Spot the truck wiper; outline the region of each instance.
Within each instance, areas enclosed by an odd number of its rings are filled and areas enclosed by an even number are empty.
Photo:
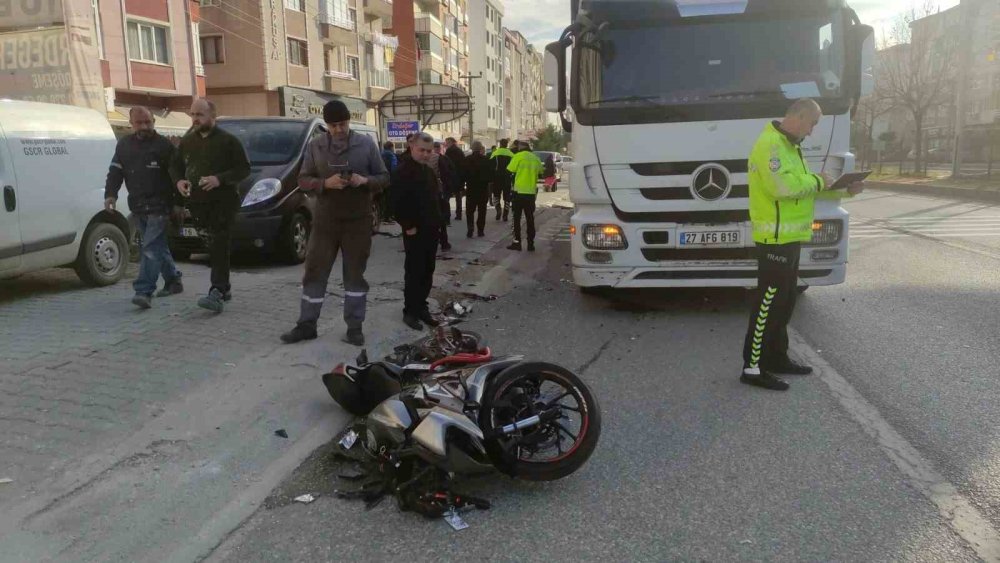
[[[626,96],[607,98],[590,102],[590,103],[595,104],[619,102],[645,102],[649,105],[655,107],[665,107],[668,105],[661,102],[655,101],[661,99],[661,96],[636,96]]]
[[[784,93],[780,90],[774,89],[776,90],[765,90],[743,91],[736,91],[706,96],[709,98],[720,98],[732,96],[745,96],[772,95],[777,94],[784,97]]]

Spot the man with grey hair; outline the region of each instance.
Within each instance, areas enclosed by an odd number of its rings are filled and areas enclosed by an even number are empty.
[[[231,300],[230,270],[231,230],[241,202],[236,186],[250,174],[251,167],[243,145],[235,136],[216,126],[217,109],[214,103],[204,99],[196,99],[191,108],[192,128],[181,140],[171,168],[171,175],[177,189],[184,198],[196,224],[208,232],[211,269],[211,286],[208,294],[197,302],[200,307],[219,313],[223,312],[225,302]]]
[[[758,268],[758,288],[744,342],[744,367],[739,380],[745,384],[778,391],[788,390],[789,385],[776,374],[807,375],[813,371],[811,367],[798,364],[788,357],[788,338],[787,327],[795,306],[801,245],[811,241],[815,198],[831,199],[852,196],[863,191],[863,183],[855,183],[843,191],[831,191],[834,180],[826,173],[815,174],[811,172],[800,147],[801,142],[810,135],[822,117],[821,107],[812,99],[801,99],[792,104],[783,120],[769,123],[755,144],[749,157],[750,211],[753,239],[756,244]]]
[[[480,238],[485,236],[486,213],[490,195],[490,184],[493,179],[494,171],[489,160],[485,155],[485,147],[481,142],[477,141],[472,144],[472,154],[465,159],[464,163],[465,167],[464,176],[466,180],[466,200],[467,238],[473,238],[474,228]]]
[[[128,114],[133,133],[122,138],[118,143],[108,171],[105,189],[105,210],[115,211],[118,196],[123,180],[128,191],[129,208],[135,217],[142,244],[139,274],[133,285],[135,292],[132,303],[143,309],[149,309],[158,278],[162,275],[165,286],[155,296],[164,297],[182,292],[181,273],[176,266],[167,243],[167,231],[175,195],[168,169],[174,156],[175,148],[167,139],[156,133],[155,118],[147,108],[135,105]]]

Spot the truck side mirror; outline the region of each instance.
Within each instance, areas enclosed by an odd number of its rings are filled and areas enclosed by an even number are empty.
[[[865,25],[854,25],[847,29],[845,40],[845,76],[843,77],[844,95],[849,96],[854,102],[853,107],[856,108],[858,100],[874,91],[874,79],[872,73],[872,69],[874,65],[875,53],[874,31],[872,27]]]
[[[561,113],[566,109],[565,74],[566,68],[566,46],[561,42],[556,41],[547,45],[545,50],[544,69],[544,77],[546,89],[545,96],[545,108],[548,112]]]
[[[874,71],[876,52],[876,46],[874,32],[869,26],[868,32],[861,41],[862,43],[860,61],[860,92],[862,97],[873,94],[875,90],[875,80]]]

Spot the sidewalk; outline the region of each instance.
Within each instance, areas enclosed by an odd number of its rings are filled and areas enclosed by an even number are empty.
[[[868,187],[875,189],[885,190],[975,201],[994,203],[1000,203],[1000,169],[996,175],[989,180],[985,176],[966,178],[957,180],[949,178],[926,178],[892,175],[874,176],[868,183]]]
[[[46,560],[53,557],[86,560],[198,559],[238,526],[291,470],[347,423],[350,418],[329,400],[318,376],[340,362],[353,361],[360,350],[343,343],[341,267],[337,266],[330,281],[328,300],[319,325],[320,339],[299,345],[283,346],[277,337],[297,319],[302,266],[276,266],[253,260],[234,263],[234,299],[220,316],[197,308],[196,299],[208,287],[208,269],[204,262],[181,263],[186,293],[154,301],[152,310],[140,311],[130,304],[133,264],[127,280],[108,288],[86,289],[68,271],[52,270],[0,283],[0,476],[14,481],[0,486],[0,540],[6,556],[18,560]],[[371,285],[365,329],[370,357],[380,357],[397,344],[420,336],[401,323],[403,259],[397,226],[385,226],[392,236],[376,236],[366,277]],[[463,275],[470,261],[478,268],[491,265],[480,257],[509,238],[509,224],[489,221],[486,238],[466,239],[464,222],[453,222],[450,233],[454,248],[439,259],[433,297],[447,299],[476,282]],[[539,210],[540,222],[553,210]],[[284,429],[288,439],[274,435]]]

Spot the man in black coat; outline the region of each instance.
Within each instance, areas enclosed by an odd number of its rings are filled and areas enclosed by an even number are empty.
[[[425,133],[417,133],[408,140],[409,152],[401,157],[399,165],[392,175],[389,191],[395,218],[402,228],[405,253],[404,301],[403,322],[415,330],[423,330],[422,322],[433,326],[437,324],[429,312],[427,300],[433,285],[433,277],[440,234],[445,221],[441,204],[441,191],[437,177],[429,164],[434,153],[434,142],[432,137]]]
[[[494,171],[490,161],[485,155],[485,147],[481,142],[477,141],[472,144],[472,153],[465,161],[465,176],[467,184],[466,209],[468,230],[467,237],[472,238],[475,229],[480,237],[486,236],[484,232],[486,220],[487,207],[490,196],[490,185],[493,179]]]
[[[454,167],[457,172],[457,185],[454,190],[453,194],[456,200],[456,209],[455,220],[461,220],[463,204],[462,201],[464,189],[467,180],[464,176],[465,164],[465,155],[463,151],[457,144],[456,139],[450,137],[445,140],[445,156],[449,158]]]

